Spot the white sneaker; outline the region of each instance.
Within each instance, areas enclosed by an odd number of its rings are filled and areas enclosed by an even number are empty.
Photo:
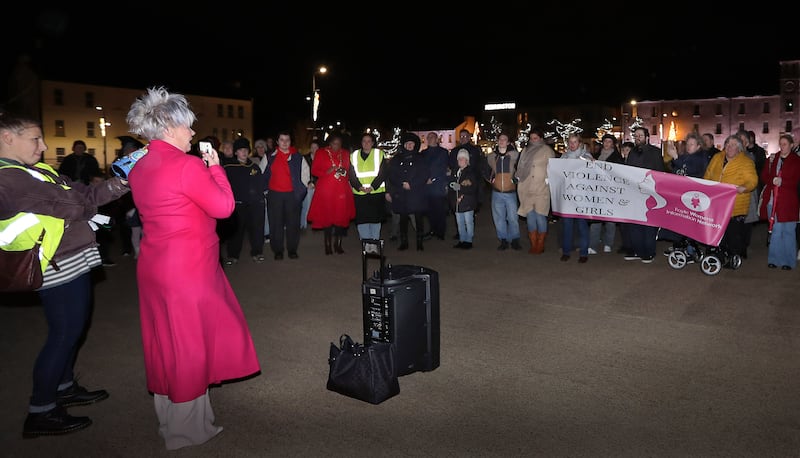
[[[625,256],[624,259],[626,261],[632,261],[639,260],[643,259],[639,256],[635,255],[628,255],[630,256]]]
[[[588,253],[589,255],[593,255],[597,254],[597,251],[596,251],[590,247],[589,249],[588,247]]]
[[[603,249],[603,252],[606,253],[610,253],[612,252],[612,248],[611,246],[605,245]]]

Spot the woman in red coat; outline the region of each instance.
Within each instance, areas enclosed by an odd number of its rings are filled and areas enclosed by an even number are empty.
[[[761,219],[769,222],[771,232],[768,250],[768,268],[775,268],[779,266],[784,270],[794,269],[797,265],[797,255],[796,227],[800,211],[800,203],[798,199],[798,184],[800,180],[800,157],[793,152],[794,141],[792,135],[784,134],[779,137],[779,152],[771,156],[761,173],[761,180],[765,185],[762,193],[759,211]]]
[[[137,266],[141,328],[148,390],[153,393],[160,434],[169,450],[204,443],[221,431],[222,427],[216,425],[208,394],[209,385],[253,375],[260,369],[252,338],[241,307],[219,262],[219,241],[216,231],[216,220],[230,216],[234,208],[233,193],[216,151],[202,153],[202,159],[185,153],[190,151],[194,132],[190,127],[196,119],[184,95],[169,93],[164,88],[151,88],[133,103],[127,116],[130,132],[148,140],[147,154],[137,161],[129,176],[129,183],[144,229]]]
[[[350,168],[350,152],[342,148],[342,137],[338,134],[332,134],[329,138],[328,145],[318,149],[312,162],[311,175],[317,178],[315,192],[309,208],[308,219],[313,229],[324,231],[325,254],[330,255],[335,251],[340,254],[344,253],[342,246],[342,237],[346,235],[347,229],[350,223],[355,217],[355,207],[354,198],[348,175]]]

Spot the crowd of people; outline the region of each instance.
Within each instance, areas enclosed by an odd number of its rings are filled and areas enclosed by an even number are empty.
[[[121,155],[140,148],[147,152],[125,178],[105,176],[80,139],[57,171],[40,160],[46,148],[39,120],[24,116],[0,113],[0,231],[27,214],[37,215],[31,231],[47,230],[51,249],[43,256],[44,284],[37,290],[48,322],[48,337],[34,364],[33,389],[22,433],[26,437],[65,434],[90,426],[90,418],[68,414],[67,407],[91,404],[110,397],[105,389],[91,391],[78,384],[72,372],[78,343],[87,326],[92,294],[90,270],[106,262],[110,266],[101,215],[108,205],[118,205],[117,224],[127,226],[123,247],[136,256],[142,339],[147,388],[152,395],[159,434],[169,450],[202,444],[220,432],[211,404],[209,386],[259,375],[260,367],[248,324],[223,268],[237,264],[246,243],[253,263],[264,263],[264,247],[269,246],[275,261],[298,259],[302,233],[309,228],[322,232],[324,255],[344,254],[342,239],[353,224],[361,240],[380,239],[388,222],[398,250],[409,250],[412,227],[416,251],[423,251],[426,240],[447,238],[449,220],[455,226],[455,249],[471,250],[475,239],[475,214],[488,204],[500,251],[522,251],[520,219],[525,219],[530,255],[542,255],[549,229],[559,221],[561,261],[569,261],[577,244],[578,263],[587,263],[591,255],[612,252],[618,230],[624,259],[649,264],[655,259],[657,239],[674,242],[665,254],[687,243],[682,234],[650,226],[552,215],[547,173],[549,160],[598,160],[727,183],[737,187],[733,212],[720,244],[746,260],[754,223],[769,224],[768,268],[792,271],[800,258],[797,222],[800,217],[800,158],[791,135],[781,135],[778,152],[769,156],[746,130],[727,137],[720,151],[708,143],[708,135],[687,134],[681,150],[672,142],[663,150],[650,144],[647,128],[635,127],[632,141],[619,144],[615,136],[606,134],[592,152],[577,133],[567,137],[564,152],[556,152],[540,127],[531,127],[526,141],[519,150],[506,132],[500,133],[491,153],[485,155],[466,128],[458,132],[458,143],[449,150],[441,146],[438,133],[430,132],[423,139],[413,132],[403,133],[396,151],[383,151],[372,133],[363,133],[352,148],[340,132],[312,141],[305,153],[294,144],[290,131],[253,142],[242,136],[226,143],[209,136],[210,150],[200,150],[194,140],[195,115],[184,96],[155,86],[134,101],[126,119],[131,133],[143,140],[125,137]],[[174,282],[172,273],[190,270],[198,282]]]

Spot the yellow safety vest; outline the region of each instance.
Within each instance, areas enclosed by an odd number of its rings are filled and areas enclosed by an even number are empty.
[[[351,156],[351,163],[353,164],[356,176],[358,180],[361,184],[366,186],[370,185],[378,174],[384,158],[384,151],[378,148],[373,148],[368,156],[366,160],[362,158],[361,149],[355,150]],[[372,190],[372,192],[385,192],[385,183],[381,183],[379,187]],[[353,190],[354,194],[362,195],[367,194],[360,190]]]
[[[12,217],[0,221],[0,249],[7,251],[22,251],[30,249],[36,244],[44,228],[45,233],[39,255],[43,273],[57,249],[63,236],[64,230],[64,220],[52,216],[25,212],[21,212]],[[4,165],[0,168],[18,168],[24,170],[37,179],[55,184],[53,177],[22,166],[14,165]],[[43,163],[37,163],[34,167],[47,171],[55,175],[59,175],[52,167]],[[65,189],[71,189],[65,185],[60,185]]]

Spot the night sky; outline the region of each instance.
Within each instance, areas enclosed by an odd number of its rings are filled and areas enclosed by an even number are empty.
[[[478,115],[486,102],[515,101],[520,105],[596,103],[618,105],[633,98],[640,100],[772,95],[778,94],[779,60],[800,60],[800,28],[795,10],[792,26],[786,25],[786,7],[762,2],[703,11],[676,4],[657,12],[658,2],[586,8],[565,1],[549,7],[537,5],[493,11],[488,5],[481,8],[379,3],[372,9],[356,9],[343,2],[316,8],[309,3],[281,2],[281,6],[239,6],[229,1],[220,6],[166,7],[137,2],[128,13],[103,13],[88,6],[49,8],[39,6],[15,20],[9,16],[3,28],[5,55],[0,70],[7,78],[18,55],[28,55],[42,78],[132,88],[162,85],[181,93],[254,99],[256,136],[292,127],[296,119],[310,117],[311,76],[319,65],[327,65],[329,73],[317,79],[322,101],[320,115],[323,122],[341,120],[354,129],[376,122],[410,128],[416,124],[457,125],[465,115]],[[13,97],[3,85],[0,101]]]

